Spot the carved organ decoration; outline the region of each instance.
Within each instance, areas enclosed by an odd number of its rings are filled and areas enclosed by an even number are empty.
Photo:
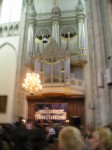
[[[48,84],[59,83],[64,83],[68,80],[70,79],[70,57],[68,53],[61,50],[57,44],[52,38],[50,42],[48,45],[45,49],[44,52],[36,56],[35,67],[35,72],[40,74],[41,80],[43,84],[50,83]]]
[[[27,52],[27,59],[32,59],[32,57],[39,53],[43,52],[49,42],[51,37],[52,37],[63,51],[69,51],[70,55],[71,55],[70,62],[73,65],[78,65],[76,64],[84,65],[87,63],[87,59],[85,47],[85,36],[84,23],[85,19],[84,8],[82,4],[81,0],[79,0],[78,4],[76,8],[76,14],[67,18],[68,17],[62,17],[62,13],[63,13],[60,9],[58,5],[58,1],[54,1],[54,6],[49,14],[49,18],[46,14],[41,20],[41,16],[42,14],[37,15],[32,2],[31,5],[28,5],[28,14],[27,18],[28,22],[28,33],[27,48],[26,46]],[[34,42],[35,40],[35,44]]]
[[[72,54],[74,54],[78,49],[78,44],[77,46],[78,40],[77,36],[78,34],[78,27],[77,20],[71,20],[67,21],[61,21],[60,24],[60,29],[61,43],[61,47],[66,50],[67,50]],[[64,44],[65,43],[67,44]]]
[[[71,87],[77,86],[78,88],[83,87],[83,68],[84,66],[87,62],[87,57],[85,53],[85,36],[84,25],[85,17],[83,5],[82,6],[81,0],[79,0],[78,5],[76,9],[76,14],[69,17],[65,17],[61,14],[63,13],[58,6],[57,0],[48,17],[48,14],[39,14],[39,15],[34,13],[37,12],[33,9],[33,5],[28,7],[30,7],[27,19],[28,21],[28,32],[27,47],[26,45],[27,53],[27,59],[31,59],[34,63],[35,73],[39,73],[40,74],[40,78],[43,85],[43,86],[50,85],[61,84],[64,88],[66,85],[73,86]],[[42,15],[42,19],[41,16]]]
[[[61,11],[59,7],[57,5],[57,8],[55,4],[54,7],[52,10],[52,15],[53,15],[51,19],[52,19],[52,36],[58,44],[59,46],[60,42],[59,34],[60,28],[60,23]]]
[[[52,26],[50,22],[45,22],[47,23],[38,23],[36,28],[35,35],[36,39],[35,37],[35,54],[43,52],[45,48],[46,47],[48,42],[52,36],[52,30],[51,32],[52,28],[51,30]]]

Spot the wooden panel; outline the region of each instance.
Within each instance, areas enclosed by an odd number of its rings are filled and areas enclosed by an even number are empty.
[[[0,95],[0,113],[5,113],[6,111],[7,99],[7,95]]]
[[[28,118],[30,118],[34,119],[35,110],[35,106],[38,102],[38,104],[41,103],[54,103],[52,104],[59,103],[68,103],[68,119],[69,119],[73,116],[79,116],[81,118],[81,122],[83,126],[84,124],[84,98],[67,98],[63,97],[65,98],[59,97],[47,98],[39,97],[41,98],[37,97],[38,98],[31,96],[32,97],[28,96],[27,98],[28,102]]]

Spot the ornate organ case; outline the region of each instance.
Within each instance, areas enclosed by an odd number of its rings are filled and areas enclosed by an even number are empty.
[[[35,73],[39,73],[40,77],[43,87],[42,91],[35,96],[27,96],[28,104],[28,117],[33,117],[34,111],[34,106],[37,102],[42,103],[60,103],[66,101],[69,105],[69,109],[68,116],[70,117],[76,115],[80,116],[83,124],[84,122],[84,100],[85,90],[83,72],[84,65],[87,63],[87,57],[85,47],[85,43],[84,22],[85,18],[84,9],[82,4],[80,0],[77,7],[74,15],[73,11],[68,12],[69,16],[68,17],[62,12],[58,6],[54,6],[51,13],[47,14],[36,14],[36,10],[35,10],[32,2],[28,7],[28,14],[27,19],[28,23],[27,28],[27,39],[26,50],[27,48],[26,57],[26,62],[28,70],[32,71],[31,67]]]

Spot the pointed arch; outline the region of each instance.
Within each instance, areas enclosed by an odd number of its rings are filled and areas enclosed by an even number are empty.
[[[4,43],[0,45],[0,49],[6,45],[9,45],[11,48],[12,46],[12,48],[15,52],[17,58],[17,53],[16,49],[11,43],[7,42]]]

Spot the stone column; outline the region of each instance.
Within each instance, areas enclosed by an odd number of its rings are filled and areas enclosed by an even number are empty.
[[[27,10],[27,3],[24,3],[23,6],[22,13],[22,17],[21,17],[22,19],[20,21],[20,34],[19,49],[18,54],[17,69],[16,73],[15,86],[15,93],[14,98],[15,96],[14,107],[14,114],[13,119],[15,120],[19,117],[17,116],[22,116],[24,115],[24,111],[23,108],[24,110],[25,95],[23,94],[22,85],[24,73],[26,71],[25,68],[24,64],[25,58],[24,60],[25,56],[24,58],[26,51],[25,52],[26,36],[26,26]]]
[[[107,9],[108,9],[106,5],[107,1],[103,0],[96,0],[92,1],[91,0],[87,1],[87,7],[88,21],[87,19],[88,27],[88,38],[89,58],[91,77],[92,92],[91,94],[93,95],[91,101],[95,102],[95,123],[97,127],[103,126],[107,125],[110,121],[110,109],[108,108],[112,107],[110,105],[109,97],[108,88],[105,82],[106,81],[105,74],[106,76],[105,71],[108,65],[107,60],[108,52],[112,46],[111,45],[110,29],[109,24]],[[103,75],[102,77],[102,81],[104,82],[104,87],[99,87],[98,84],[97,80],[98,78],[98,73],[100,69]]]
[[[107,8],[111,5],[112,5],[110,1],[100,0],[99,0],[100,6],[101,15],[102,27],[103,36],[104,48],[104,55],[105,57],[103,59],[104,62],[105,60],[106,68],[111,68],[112,66],[111,61],[112,63],[112,58],[110,58],[110,57],[112,53],[112,43],[111,28],[110,23],[111,25],[111,23],[109,19],[109,14],[108,9],[110,8]],[[112,85],[107,85],[107,80],[105,80],[105,84],[106,98],[107,115],[107,122],[108,124],[112,122],[112,93],[111,95],[112,91]],[[107,78],[106,71],[105,72],[105,79]]]
[[[88,29],[86,34],[88,39],[87,41],[88,41],[87,45],[88,53],[88,63],[85,68],[85,72],[84,70],[85,75],[86,89],[87,90],[86,93],[85,105],[86,109],[86,123],[90,123],[90,122],[94,125],[99,124],[97,123],[96,122],[96,117],[97,117],[95,112],[96,112],[97,108],[96,110],[96,105],[95,103],[97,100],[96,79],[96,62],[94,61],[95,59],[95,50],[94,37],[95,39],[93,32],[94,32],[93,30],[93,26],[92,26],[94,21],[93,18],[93,12],[92,10],[93,4],[91,3],[95,1],[91,1],[89,0],[87,1],[86,2],[86,11],[87,25],[87,29]],[[95,104],[95,109],[92,109],[91,105],[92,105]],[[98,111],[97,112],[98,114]]]
[[[27,60],[31,60],[33,57],[35,53],[34,42],[34,38],[35,24],[35,11],[33,3],[30,3],[28,7],[29,9],[27,18],[28,24],[28,29],[27,44]]]
[[[85,48],[85,44],[84,46],[85,43],[84,41],[85,39],[84,40],[85,36],[84,33],[85,35],[84,29],[84,25],[85,17],[83,5],[82,6],[81,0],[79,0],[78,5],[76,11],[77,11],[77,15],[76,18],[77,16],[78,26],[78,48],[79,50],[83,50]]]
[[[34,48],[35,50],[34,45],[34,35],[35,21],[33,20],[28,20],[28,32],[27,45],[27,60],[31,60],[33,57],[35,53]]]

